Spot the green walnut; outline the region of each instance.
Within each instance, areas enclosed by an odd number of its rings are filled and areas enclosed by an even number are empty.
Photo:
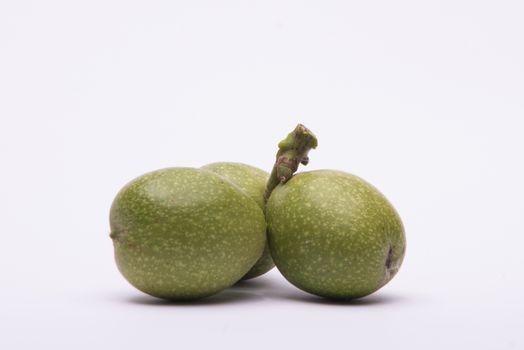
[[[118,193],[111,207],[110,216],[111,235],[114,245],[116,263],[123,276],[136,288],[155,297],[178,300],[196,299],[217,293],[235,283],[248,273],[263,253],[266,242],[266,225],[263,212],[259,205],[237,186],[220,176],[209,171],[191,168],[168,168],[146,174],[130,182]]]
[[[275,187],[272,192],[267,204],[266,213],[271,253],[277,267],[287,280],[304,291],[324,297],[339,299],[348,299],[366,296],[381,288],[393,278],[399,269],[403,260],[406,242],[402,222],[394,208],[378,190],[361,178],[344,172],[329,170],[320,170],[296,174],[288,181]]]
[[[237,186],[258,204],[263,211],[265,207],[264,193],[269,174],[262,170],[252,166],[240,163],[227,162],[211,163],[201,168],[216,173]],[[245,280],[260,276],[273,268],[274,264],[270,254],[268,245],[266,244],[264,251],[262,255],[251,269],[243,278]]]

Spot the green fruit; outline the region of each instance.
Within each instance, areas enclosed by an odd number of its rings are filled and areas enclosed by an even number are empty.
[[[346,299],[362,297],[374,292],[390,281],[397,272],[402,262],[405,250],[405,239],[403,226],[399,217],[394,208],[378,190],[360,178],[343,172],[327,170],[320,170],[301,173],[291,178],[286,184],[277,186],[273,191],[268,201],[266,211],[269,233],[269,242],[272,256],[280,272],[293,284],[304,291],[324,297]]]
[[[237,186],[242,190],[259,205],[263,211],[265,207],[264,194],[267,181],[269,174],[262,170],[252,166],[240,163],[222,162],[207,165],[201,168],[216,173]],[[274,267],[274,263],[271,257],[268,245],[266,244],[263,254],[249,272],[243,278],[244,280],[257,277],[269,271]]]
[[[116,263],[123,276],[135,287],[150,295],[167,299],[193,299],[212,295],[234,284],[248,272],[262,254],[266,240],[266,226],[263,212],[257,204],[237,187],[218,175],[203,170],[190,168],[169,168],[148,173],[127,184],[117,195],[112,205],[110,214],[111,234],[114,243]]]

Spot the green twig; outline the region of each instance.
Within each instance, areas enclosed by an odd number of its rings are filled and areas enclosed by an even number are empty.
[[[267,183],[264,198],[266,202],[269,198],[274,188],[281,183],[287,182],[293,175],[297,171],[299,164],[307,165],[309,161],[308,154],[309,150],[317,147],[317,139],[313,133],[302,124],[298,124],[296,128],[283,140],[278,145],[279,149],[276,156],[276,160],[269,179]]]

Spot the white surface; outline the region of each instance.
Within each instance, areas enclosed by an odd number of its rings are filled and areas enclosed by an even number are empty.
[[[488,349],[522,349],[524,317],[524,204],[523,167],[524,93],[523,3],[519,1],[219,1],[2,1],[0,5],[0,235],[0,349],[155,349],[162,348],[287,349],[373,348],[432,349],[455,348]],[[300,121],[315,131],[320,140],[307,169],[336,168],[360,175],[381,189],[397,208],[406,225],[408,245],[405,263],[396,279],[373,296],[353,304],[337,305],[304,294],[285,282],[276,270],[265,277],[193,305],[166,304],[143,295],[127,284],[115,268],[108,232],[108,210],[114,195],[127,181],[147,171],[169,166],[198,166],[218,160],[246,162],[270,170],[276,143]]]

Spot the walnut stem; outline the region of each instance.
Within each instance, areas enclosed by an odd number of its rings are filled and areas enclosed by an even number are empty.
[[[307,165],[309,161],[308,154],[309,150],[317,147],[318,141],[314,134],[302,124],[298,124],[296,128],[283,140],[279,142],[278,147],[279,149],[276,156],[276,160],[269,179],[267,183],[264,198],[266,202],[269,198],[274,188],[280,184],[288,181],[298,169],[299,164]]]

